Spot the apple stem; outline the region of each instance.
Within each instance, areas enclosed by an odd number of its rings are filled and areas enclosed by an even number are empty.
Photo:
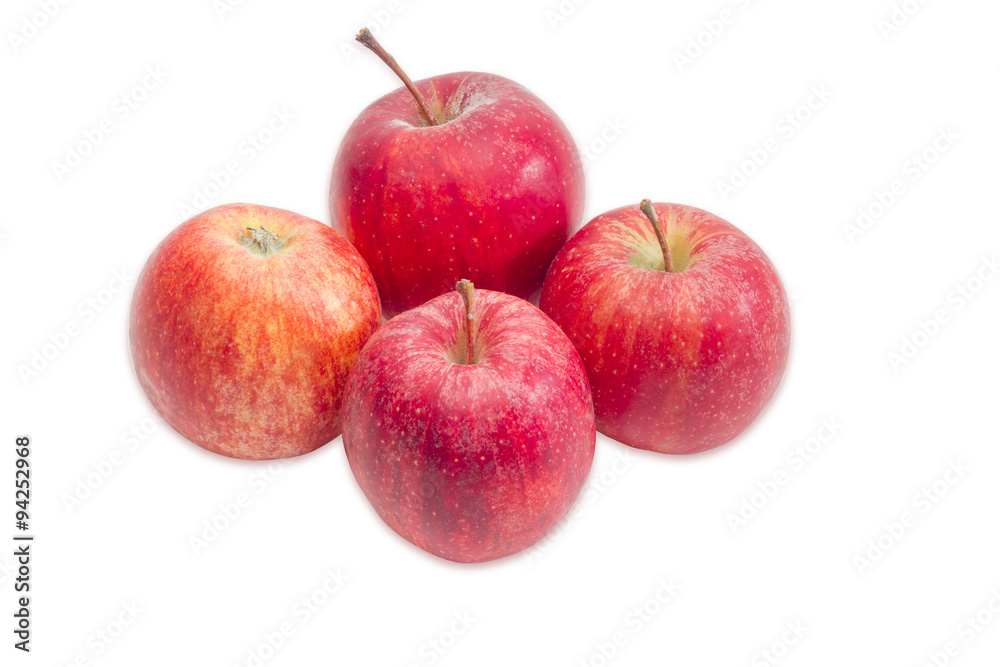
[[[474,283],[466,279],[461,279],[456,285],[456,289],[462,297],[465,307],[466,322],[465,327],[466,338],[465,365],[475,365],[475,347],[477,334],[476,303]]]
[[[431,126],[436,126],[438,123],[425,99],[413,82],[406,74],[391,55],[385,50],[372,34],[368,28],[362,28],[355,39],[374,53],[397,75],[415,99],[419,111],[425,122]]]
[[[652,203],[649,199],[644,199],[640,204],[640,208],[649,220],[654,230],[663,255],[665,272],[674,272],[674,270],[671,253],[666,239],[665,230],[661,223]]]

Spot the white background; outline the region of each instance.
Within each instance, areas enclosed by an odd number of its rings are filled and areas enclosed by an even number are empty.
[[[700,2],[563,1],[483,3],[425,0],[340,2],[248,0],[222,16],[211,0],[153,3],[104,0],[66,3],[34,35],[23,20],[42,22],[36,0],[7,0],[3,6],[0,270],[6,300],[2,344],[2,541],[13,545],[13,437],[33,437],[33,653],[13,651],[12,546],[0,549],[2,664],[250,665],[265,636],[288,622],[295,631],[276,652],[264,649],[265,665],[766,665],[763,649],[779,654],[782,665],[922,664],[955,640],[951,665],[993,665],[1000,654],[1000,613],[985,611],[970,641],[966,618],[1000,601],[1000,456],[996,426],[1000,283],[983,263],[1000,249],[996,207],[1000,5],[984,0],[906,3],[913,15],[887,36],[878,24],[893,15],[893,0]],[[234,461],[203,452],[160,424],[135,379],[127,354],[127,314],[133,283],[113,294],[115,270],[133,278],[159,240],[188,216],[184,211],[238,200],[280,206],[327,222],[326,194],[333,155],[347,126],[368,103],[399,85],[374,55],[347,51],[359,26],[383,23],[377,35],[415,79],[463,69],[497,72],[521,82],[552,106],[587,152],[588,216],[647,197],[705,207],[744,229],[768,252],[793,300],[793,350],[783,385],[763,417],[733,444],[704,455],[681,459],[639,452],[599,436],[590,485],[570,520],[538,548],[491,564],[464,567],[429,556],[395,535],[375,515],[353,480],[339,439],[313,454],[288,462],[267,482],[267,464]],[[243,492],[251,504],[197,556],[189,541]],[[107,117],[114,128],[77,167],[60,179],[53,166]],[[283,107],[295,117],[252,161],[239,148]],[[771,137],[778,149],[728,197],[718,187]],[[899,178],[903,191],[860,236],[845,229]],[[143,84],[146,67],[160,68],[166,76],[122,119],[116,99]],[[824,419],[839,426],[801,467],[787,457],[821,432]],[[193,202],[231,158],[242,170],[201,206]],[[122,604],[142,609],[108,647],[97,631],[117,633]],[[968,471],[938,483],[934,502],[917,499],[954,465]],[[323,581],[338,570],[348,580],[333,595],[322,592]],[[62,348],[44,347],[71,323],[80,329]],[[87,489],[115,450],[121,453],[110,477]],[[132,449],[122,435],[143,425],[153,432]],[[325,602],[306,618],[294,606],[309,595]],[[758,506],[744,526],[731,523],[745,500]],[[37,375],[22,377],[43,348],[51,356]],[[675,57],[699,39],[706,46],[685,65]],[[655,596],[671,578],[681,590],[666,604]],[[932,147],[940,129],[957,135],[942,153]],[[912,173],[912,158],[927,150],[934,163]],[[944,315],[933,336],[919,333],[938,310]],[[803,120],[791,134],[783,117],[798,110]],[[920,346],[901,364],[904,338]],[[800,109],[823,86],[829,99]],[[761,495],[777,472],[788,482]],[[908,512],[914,525],[887,533]],[[725,9],[730,23],[706,32]],[[10,35],[33,35],[15,48]],[[88,299],[106,301],[92,314]]]

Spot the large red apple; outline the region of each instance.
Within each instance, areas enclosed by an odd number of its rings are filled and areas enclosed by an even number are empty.
[[[358,38],[389,63],[410,89],[400,88],[369,105],[348,129],[334,161],[329,197],[332,225],[350,240],[369,264],[377,282],[385,314],[388,318],[451,290],[458,278],[468,278],[480,287],[528,298],[539,291],[552,258],[583,220],[584,180],[580,155],[566,127],[549,107],[519,84],[494,74],[459,72],[412,83],[365,30]]]
[[[137,282],[130,315],[130,351],[139,382],[157,411],[178,432],[207,450],[242,459],[274,459],[305,454],[334,439],[340,433],[343,390],[350,367],[381,320],[376,285],[362,258],[339,233],[319,222],[281,209],[234,203],[209,210],[181,224],[160,243],[147,262]]]
[[[404,538],[435,555],[458,562],[481,562],[513,554],[536,543],[565,515],[581,489],[591,465],[595,443],[595,426],[590,388],[581,359],[561,330],[531,303],[495,291],[473,291],[469,282],[462,281],[463,296],[456,292],[442,295],[387,322],[366,344],[349,378],[344,405],[344,445],[351,468],[363,491],[384,521]]]
[[[566,244],[551,266],[542,291],[540,308],[562,327],[583,357],[593,389],[597,426],[602,433],[634,447],[672,454],[696,453],[724,444],[744,431],[766,407],[783,377],[789,346],[789,313],[786,295],[774,267],[760,247],[733,225],[701,209],[675,204],[651,204],[647,200],[640,206],[623,207],[595,217]]]

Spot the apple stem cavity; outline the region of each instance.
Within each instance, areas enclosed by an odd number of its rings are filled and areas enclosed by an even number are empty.
[[[462,297],[465,307],[466,325],[465,323],[466,344],[464,365],[475,365],[475,348],[477,333],[476,306],[476,298],[474,284],[470,281],[466,279],[461,279],[456,285],[456,289]]]
[[[264,256],[270,255],[276,252],[282,248],[284,244],[280,239],[278,235],[262,226],[259,228],[247,227],[245,231],[249,233],[249,236],[241,233],[241,240],[246,247]]]
[[[662,225],[650,199],[644,199],[640,204],[640,208],[649,220],[654,230],[664,258],[664,271],[674,273],[674,268],[671,253],[667,241],[664,227]]]
[[[355,39],[378,56],[400,79],[414,98],[421,116],[426,124],[430,126],[435,126],[441,124],[432,112],[426,100],[409,77],[405,73],[395,60],[382,46],[372,34],[368,28],[362,28]]]

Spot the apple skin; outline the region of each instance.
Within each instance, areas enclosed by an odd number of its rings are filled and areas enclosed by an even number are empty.
[[[653,204],[664,225],[676,272],[664,272],[664,259],[652,225],[638,206],[626,206],[595,217],[567,243],[551,265],[542,293],[539,307],[561,326],[582,356],[593,388],[598,431],[633,447],[671,454],[691,454],[717,447],[735,438],[757,418],[776,391],[786,366],[790,336],[788,300],[774,266],[757,244],[731,224],[701,209],[675,204]]]
[[[592,462],[596,434],[590,386],[582,362],[563,332],[532,304],[501,292],[476,290],[479,330],[476,346],[477,364],[465,366],[464,307],[458,292],[442,295],[389,321],[367,342],[349,378],[344,405],[344,446],[353,474],[379,516],[402,537],[432,554],[457,562],[483,562],[516,553],[536,543],[563,518],[580,492]]]
[[[132,300],[129,331],[131,358],[141,386],[162,418],[186,438],[211,452],[242,459],[275,459],[306,454],[336,438],[341,429],[341,403],[348,373],[361,348],[381,322],[377,289],[366,264],[346,240],[327,225],[282,209],[233,203],[206,211],[181,224],[157,246],[141,272]],[[266,256],[239,241],[244,229],[264,226],[286,242],[281,250]]]
[[[411,93],[402,87],[374,102],[361,113],[344,136],[332,169],[329,203],[333,226],[355,245],[373,271],[387,318],[453,289],[457,279],[469,279],[479,288],[502,291],[527,299],[539,291],[552,258],[582,222],[584,206],[584,177],[580,155],[566,127],[550,108],[522,86],[501,76],[461,71],[415,82],[430,105],[452,120],[437,126],[424,125]]]

